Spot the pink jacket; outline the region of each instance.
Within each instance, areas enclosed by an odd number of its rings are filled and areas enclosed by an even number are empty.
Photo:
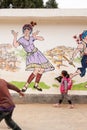
[[[62,79],[60,87],[60,92],[62,93],[66,93],[64,92],[68,91],[68,79],[65,77],[63,78]]]

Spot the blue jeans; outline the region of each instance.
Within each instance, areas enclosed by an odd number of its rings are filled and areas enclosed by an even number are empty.
[[[81,62],[82,67],[78,68],[80,70],[81,74],[80,75],[81,77],[85,76],[86,72],[87,64],[87,55],[83,55]]]

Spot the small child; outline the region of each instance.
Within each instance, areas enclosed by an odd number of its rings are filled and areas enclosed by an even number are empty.
[[[67,99],[69,104],[70,104],[70,108],[73,108],[72,102],[69,95],[68,96],[68,91],[70,88],[69,89],[69,84],[68,84],[70,80],[70,79],[69,75],[67,71],[63,70],[61,73],[61,76],[60,76],[55,79],[61,83],[60,86],[60,88],[61,98],[60,98],[58,103],[54,104],[54,107],[59,107],[60,105],[64,99],[65,97]],[[71,83],[71,85],[72,85],[72,84]]]
[[[15,85],[11,84],[3,79],[0,79],[0,123],[4,118],[6,125],[7,123],[7,126],[13,130],[22,130],[18,125],[12,118],[13,113],[15,106],[14,101],[13,103],[12,97],[9,90],[13,90],[20,94],[20,96],[24,96],[24,95],[19,88],[18,89]]]

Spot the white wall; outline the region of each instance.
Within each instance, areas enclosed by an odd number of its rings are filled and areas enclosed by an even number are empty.
[[[46,13],[46,9],[44,14],[43,15],[44,11],[42,12],[41,13],[38,9],[39,13],[38,15],[37,10],[32,11],[28,10],[24,10],[24,14],[22,9],[22,13],[20,9],[20,14],[19,16],[19,12],[17,14],[17,9],[15,14],[15,10],[12,10],[14,11],[10,10],[10,14],[5,11],[0,9],[0,43],[11,43],[12,45],[13,37],[11,33],[11,30],[15,30],[15,31],[19,32],[18,38],[19,37],[22,35],[22,26],[27,23],[28,23],[33,20],[37,22],[37,26],[35,28],[34,26],[34,31],[37,30],[41,31],[40,32],[39,35],[41,35],[46,39],[43,41],[36,41],[35,43],[39,50],[40,49],[41,51],[45,51],[50,49],[56,46],[61,45],[76,47],[76,44],[73,38],[73,35],[81,33],[84,29],[85,31],[87,27],[87,16],[84,17],[82,16],[87,14],[87,13],[83,13],[86,12],[87,12],[87,9],[86,11],[82,10],[82,12],[79,9],[79,11],[75,10],[74,11],[73,13],[67,10],[67,11],[63,11],[61,14],[61,10],[55,10],[55,13],[52,12],[52,10],[48,12],[48,9],[47,12],[47,16]],[[29,72],[26,72],[23,68],[23,72],[20,72],[20,74],[13,73],[0,71],[0,77],[5,78],[8,80],[12,78],[12,80],[17,80],[26,81],[29,74]],[[55,75],[55,71],[52,71],[50,75],[52,75],[53,73],[52,80],[50,80],[49,73],[48,73],[44,76],[43,77],[43,81],[44,79],[46,80],[45,76],[48,76],[49,78],[49,82],[47,77],[47,83],[48,81],[50,85],[54,80]],[[76,68],[72,68],[72,66],[70,66],[70,71],[75,71],[77,67]],[[58,69],[58,73],[56,70],[56,74],[58,74],[59,70]],[[25,18],[26,13],[25,12],[27,11],[27,15]],[[49,12],[50,12],[50,16],[49,17]],[[4,15],[2,17],[1,13],[2,14]],[[80,13],[81,12],[81,15],[80,17]],[[17,15],[17,17],[16,18],[16,13]],[[36,14],[37,17],[35,17]],[[58,11],[58,15],[57,13]],[[65,14],[63,13],[65,12]],[[52,13],[52,17],[51,14]],[[32,16],[33,14],[34,16]],[[65,69],[67,69],[66,67]],[[23,13],[23,16],[22,14]],[[70,14],[67,14],[68,13]],[[1,12],[2,11],[2,13]]]
[[[86,24],[82,23],[81,24],[65,23],[55,24],[55,22],[53,23],[48,23],[44,22],[42,23],[38,22],[36,27],[34,27],[34,31],[36,30],[40,30],[39,36],[40,35],[41,35],[46,39],[42,42],[38,41],[36,41],[36,46],[40,48],[43,51],[47,50],[51,48],[59,45],[74,46],[75,46],[75,42],[73,38],[73,35],[78,34],[79,34],[84,30],[86,29]],[[19,32],[18,38],[19,37],[22,35],[22,27],[25,23],[26,22],[18,23],[13,23],[11,22],[7,23],[3,21],[4,22],[0,22],[0,43],[12,43],[13,37],[11,33],[11,29],[12,31],[13,29],[18,32]]]

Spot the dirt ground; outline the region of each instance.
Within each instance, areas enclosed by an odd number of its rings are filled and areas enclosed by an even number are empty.
[[[76,104],[74,105],[74,109],[69,109],[69,108],[68,104],[61,104],[63,105],[59,108],[54,108],[52,104],[17,104],[13,114],[13,119],[21,126],[22,130],[86,130],[87,128],[87,104]],[[0,130],[8,130],[8,129],[4,121],[4,119],[0,124]]]

